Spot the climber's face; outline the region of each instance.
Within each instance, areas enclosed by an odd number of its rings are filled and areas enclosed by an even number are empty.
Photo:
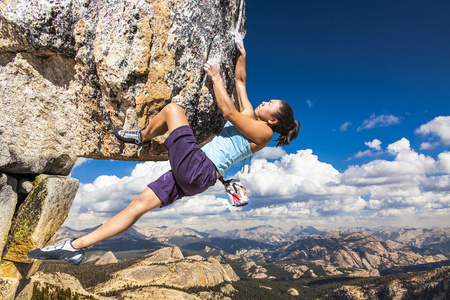
[[[265,102],[263,101],[255,110],[255,114],[258,120],[265,121],[263,122],[273,123],[275,119],[274,116],[279,110],[281,105],[281,100],[270,100],[269,102]]]

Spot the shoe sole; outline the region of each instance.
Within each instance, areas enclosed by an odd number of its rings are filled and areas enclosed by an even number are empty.
[[[115,135],[117,139],[125,143],[129,143],[137,145],[141,145],[144,143],[136,143],[136,139],[132,138],[126,138],[120,135],[119,132],[124,129],[117,128],[119,129],[113,129],[113,134]]]
[[[36,255],[36,256],[31,255],[27,255],[29,258],[41,260],[51,262],[65,262],[72,265],[77,265],[81,263],[84,259],[85,255],[83,253],[79,253],[75,256],[81,255],[81,258],[73,259],[70,257],[62,257],[58,258],[54,257],[45,257]]]
[[[118,133],[123,129],[115,129],[114,128],[113,133],[116,137],[119,140],[125,143],[129,143],[136,144],[136,140],[131,138],[125,138]]]

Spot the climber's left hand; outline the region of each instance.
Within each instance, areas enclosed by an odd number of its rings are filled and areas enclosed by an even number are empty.
[[[204,68],[204,69],[209,77],[213,80],[220,79],[220,68],[219,64],[216,59],[210,59],[205,63]]]

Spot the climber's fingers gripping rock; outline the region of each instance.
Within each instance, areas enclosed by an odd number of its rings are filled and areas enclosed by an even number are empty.
[[[237,49],[240,53],[241,55],[245,56],[246,54],[246,53],[245,49],[242,35],[238,32],[237,31],[234,35],[235,44]]]
[[[204,68],[204,69],[210,78],[214,80],[216,78],[220,78],[220,68],[219,64],[216,59],[210,59],[205,63]]]

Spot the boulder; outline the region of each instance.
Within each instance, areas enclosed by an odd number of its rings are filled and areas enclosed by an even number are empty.
[[[11,225],[12,220],[15,210],[17,202],[17,180],[13,177],[9,176],[6,174],[0,173],[0,210],[1,214],[0,221],[0,258],[7,240],[8,235]]]
[[[52,273],[46,273],[38,272],[33,275],[31,279],[32,283],[35,284],[39,287],[45,287],[46,285],[55,286],[65,289],[70,288],[71,292],[88,297],[92,297],[96,299],[95,295],[88,292],[83,288],[78,279],[68,274],[58,272]]]
[[[167,103],[174,102],[183,107],[199,142],[203,142],[220,130],[224,122],[214,100],[211,86],[203,69],[204,63],[210,58],[217,58],[220,62],[225,87],[234,102],[234,68],[236,53],[233,42],[233,31],[245,32],[244,2],[240,0],[221,1],[205,0],[184,1],[180,0],[147,1],[105,0],[76,1],[68,0],[45,1],[35,0],[5,0],[0,2],[0,116],[0,154],[0,170],[8,173],[69,175],[77,157],[87,157],[100,159],[141,160],[162,160],[168,157],[161,144],[165,137],[153,140],[150,147],[141,149],[137,146],[120,144],[110,132],[115,128],[143,128]]]
[[[30,193],[33,187],[33,182],[24,178],[20,178],[18,181],[18,189],[17,187],[18,193],[25,194],[27,194],[26,195]]]
[[[73,77],[74,61],[60,54],[56,54],[48,57],[40,57],[35,54],[23,52],[13,54],[0,51],[0,114],[3,116],[0,121],[0,142],[9,154],[6,162],[0,166],[0,170],[8,173],[25,174],[36,174],[40,173],[68,175],[76,160],[76,154],[73,146],[78,144],[76,135],[77,129],[75,120],[71,116],[78,114],[73,91],[75,83],[66,77]],[[69,76],[67,69],[72,70]]]
[[[14,218],[4,252],[3,259],[16,262],[25,263],[30,263],[33,261],[25,255],[33,249],[42,247],[47,243],[57,230],[63,223],[67,216],[79,185],[77,179],[54,175],[40,175],[34,180],[33,189],[21,205]]]
[[[33,290],[33,286],[30,282],[29,278],[36,273],[42,261],[36,260],[32,263],[25,263],[13,262],[4,260],[0,260],[0,299],[30,299]],[[54,244],[55,240],[55,235],[50,240],[47,245]],[[7,295],[16,295],[16,297],[10,297]]]
[[[295,297],[300,295],[298,291],[299,290],[293,289],[295,288],[290,288],[288,291],[288,292],[290,295]]]
[[[0,299],[14,299],[15,294],[17,289],[19,285],[19,280],[15,278],[1,278],[0,276]]]
[[[0,262],[0,277],[11,278],[15,278],[21,280],[27,279],[35,273],[39,268],[42,262],[41,260],[36,260],[32,263],[25,263],[15,262],[4,260]]]

